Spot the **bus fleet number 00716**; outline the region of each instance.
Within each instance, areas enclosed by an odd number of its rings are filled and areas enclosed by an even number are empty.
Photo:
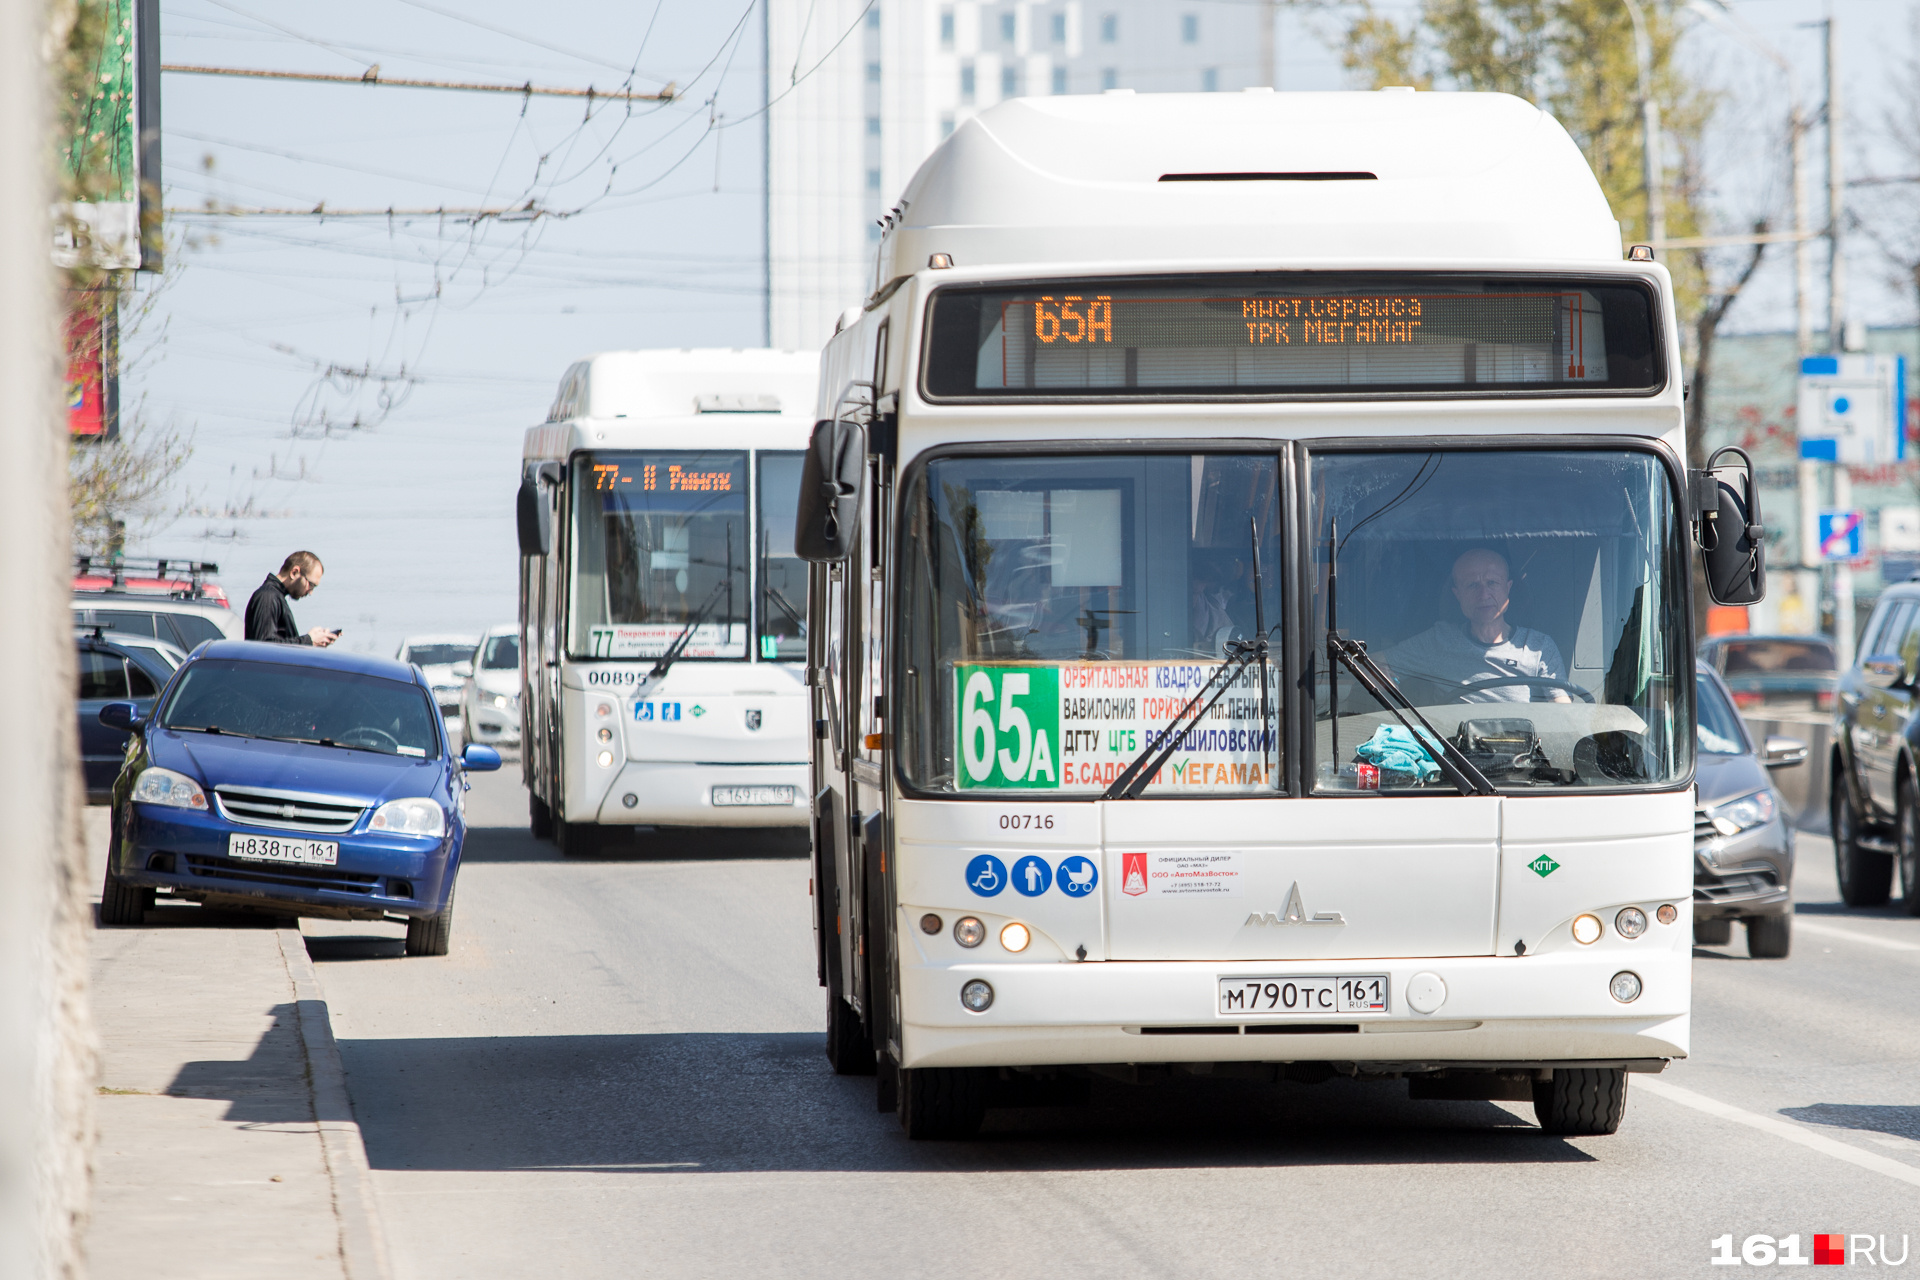
[[[1385,1013],[1387,1006],[1388,978],[1383,975],[1270,977],[1224,977],[1219,980],[1219,1010],[1222,1015],[1243,1014],[1310,1014]]]

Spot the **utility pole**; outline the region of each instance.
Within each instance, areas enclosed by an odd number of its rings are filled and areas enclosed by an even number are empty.
[[[1646,192],[1647,239],[1654,246],[1662,245],[1666,238],[1659,106],[1652,92],[1652,56],[1651,43],[1643,12],[1637,0],[1624,0],[1633,26],[1637,73],[1642,122],[1644,179]]]
[[[1261,58],[1262,84],[1278,90],[1278,46],[1277,42],[1278,0],[1261,0]]]
[[[1847,311],[1844,241],[1844,179],[1842,141],[1842,111],[1839,80],[1837,24],[1831,10],[1824,21],[1828,202],[1829,278],[1828,331],[1829,351],[1837,355],[1845,350]],[[1855,609],[1852,565],[1841,559],[1833,564],[1834,632],[1838,662],[1843,670],[1851,667],[1855,654]],[[1852,509],[1851,478],[1847,462],[1837,459],[1832,465],[1833,509],[1843,511]]]

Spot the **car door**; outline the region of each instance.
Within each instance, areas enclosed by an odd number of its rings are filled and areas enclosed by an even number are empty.
[[[79,739],[87,791],[92,795],[109,791],[119,771],[128,735],[99,723],[99,712],[108,702],[130,700],[128,671],[125,659],[105,646],[83,641],[79,647],[77,703]]]
[[[1890,818],[1895,808],[1894,771],[1904,728],[1915,704],[1912,686],[1903,681],[1886,689],[1864,686],[1855,725],[1855,750],[1860,762],[1861,781],[1869,803],[1878,818]],[[1907,599],[1895,602],[1881,626],[1873,630],[1871,652],[1863,652],[1863,658],[1906,654],[1910,670],[1920,643],[1915,604]]]

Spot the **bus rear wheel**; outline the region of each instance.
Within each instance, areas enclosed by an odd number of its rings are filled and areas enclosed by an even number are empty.
[[[987,1074],[974,1068],[903,1068],[898,1071],[899,1117],[908,1137],[914,1140],[963,1139],[977,1136],[985,1117]]]
[[[1619,1068],[1555,1068],[1548,1080],[1533,1082],[1533,1100],[1537,1121],[1544,1132],[1563,1136],[1604,1135],[1616,1133],[1623,1118],[1626,1098],[1626,1072]]]

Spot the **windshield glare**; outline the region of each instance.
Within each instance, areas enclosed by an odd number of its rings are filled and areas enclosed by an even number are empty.
[[[228,659],[207,659],[187,665],[160,717],[162,727],[185,731],[218,729],[221,733],[353,747],[394,755],[424,757],[438,754],[437,713],[425,691],[410,683],[345,671]]]
[[[914,712],[900,718],[902,761],[914,786],[935,791],[1039,790],[1096,795],[1158,738],[1194,693],[1218,670],[1233,641],[1254,637],[1257,617],[1276,636],[1281,618],[1279,463],[1270,455],[1158,454],[938,459],[919,471],[908,499],[901,674]],[[1241,794],[1274,790],[1280,778],[1278,669],[1254,664],[1242,672],[1211,713],[1190,729],[1145,794]]]
[[[577,658],[648,658],[661,656],[687,631],[684,658],[745,658],[751,545],[747,529],[747,455],[743,452],[621,453],[580,454],[573,463],[573,572],[569,650]]]
[[[1400,720],[1362,690],[1348,670],[1328,665],[1327,628],[1361,642],[1451,748],[1459,749],[1500,789],[1673,784],[1686,774],[1690,745],[1684,732],[1692,663],[1675,649],[1685,631],[1683,586],[1667,563],[1676,534],[1667,476],[1655,456],[1635,451],[1459,451],[1317,455],[1311,462],[1315,724],[1314,780],[1318,791],[1453,789],[1425,751],[1413,747]],[[1328,573],[1337,547],[1337,581]]]

